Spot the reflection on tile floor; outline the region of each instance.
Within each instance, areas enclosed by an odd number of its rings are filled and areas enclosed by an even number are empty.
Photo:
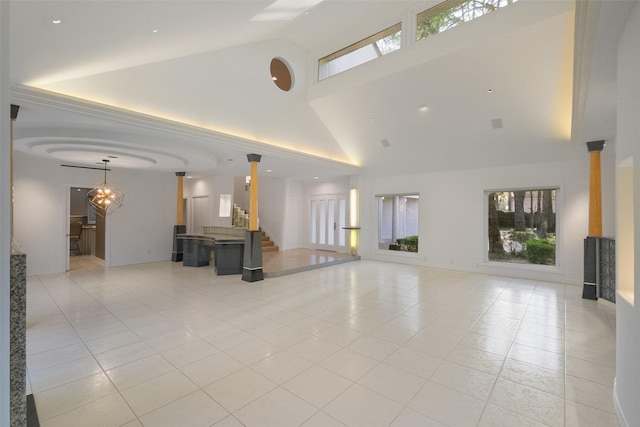
[[[183,267],[180,263],[163,262],[106,269],[90,262],[65,274],[34,276],[28,278],[28,381],[35,398],[41,426],[406,426],[618,426],[613,408],[612,387],[615,370],[615,314],[613,308],[581,298],[581,287],[372,261],[356,261],[247,284],[237,276],[215,276],[210,268]]]
[[[266,277],[276,277],[289,274],[292,274],[346,262],[360,260],[359,256],[352,256],[348,254],[329,251],[302,249],[294,249],[290,250],[273,252],[263,252],[263,270]]]

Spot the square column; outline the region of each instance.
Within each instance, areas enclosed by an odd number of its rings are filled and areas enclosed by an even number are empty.
[[[174,262],[179,262],[183,261],[184,254],[183,245],[183,240],[178,239],[178,234],[186,234],[186,227],[184,224],[183,199],[183,179],[186,174],[185,172],[175,172],[178,179],[177,194],[177,220],[173,230],[173,248],[171,260]]]
[[[602,218],[601,185],[601,167],[600,154],[603,149],[605,144],[604,140],[592,141],[586,143],[590,156],[590,182],[589,213],[589,225],[588,236],[584,242],[584,271],[583,290],[582,299],[598,300],[599,291],[598,287],[600,274],[600,244],[602,236]]]
[[[245,237],[244,258],[242,280],[250,282],[258,281],[264,279],[262,264],[262,238],[261,233],[258,228],[258,180],[257,167],[262,155],[254,154],[247,155],[248,160],[251,164],[250,204],[249,230],[246,233]]]

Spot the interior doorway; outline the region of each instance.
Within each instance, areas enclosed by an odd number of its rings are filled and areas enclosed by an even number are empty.
[[[211,225],[210,220],[210,209],[209,196],[199,196],[197,197],[193,197],[193,215],[192,232],[198,234],[203,233],[203,227]]]
[[[69,203],[67,213],[67,237],[68,241],[67,262],[67,270],[75,270],[89,266],[104,265],[105,255],[105,237],[106,223],[105,218],[95,214],[95,211],[89,202],[87,194],[93,188],[73,187],[69,187]]]

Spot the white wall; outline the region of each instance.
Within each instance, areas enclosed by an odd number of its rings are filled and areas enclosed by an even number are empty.
[[[617,295],[616,314],[617,349],[616,354],[616,378],[614,392],[614,401],[621,427],[640,426],[640,420],[640,349],[640,306],[634,302],[635,295],[640,295],[640,287],[637,273],[640,272],[640,187],[640,171],[634,166],[633,175],[633,220],[634,234],[632,243],[634,252],[633,266],[623,270],[625,274],[630,275],[633,283],[630,295]],[[630,160],[636,166],[640,158],[640,87],[637,80],[640,75],[640,5],[636,5],[629,17],[622,34],[618,48],[618,88],[616,160],[619,164]],[[618,265],[618,280],[622,279],[620,265]],[[630,231],[617,229],[619,235]]]
[[[569,283],[581,284],[583,280],[583,240],[588,233],[589,173],[589,155],[585,144],[584,150],[577,150],[574,161],[475,170],[429,173],[414,175],[378,178],[364,178],[360,180],[361,227],[359,252],[363,258],[423,265],[467,271],[514,276]],[[485,226],[487,222],[484,191],[511,188],[526,188],[559,186],[558,249],[557,268],[531,266],[526,269],[510,266],[498,267],[493,263],[485,263]],[[377,211],[375,203],[375,194],[420,193],[420,242],[418,255],[377,250]],[[614,167],[613,156],[603,156],[602,173],[610,178]],[[603,199],[613,200],[614,189],[612,179],[603,180]],[[610,212],[603,220],[605,230],[613,230],[614,219]]]
[[[62,272],[66,270],[68,221],[66,217],[69,200],[68,192],[71,186],[94,188],[103,182],[104,172],[82,169],[60,167],[60,162],[17,152],[14,158],[15,166],[15,237],[27,254],[28,275]],[[114,266],[159,261],[170,259],[172,248],[172,234],[176,209],[176,179],[174,173],[162,173],[142,172],[125,169],[113,169],[107,176],[108,182],[124,194],[124,206],[114,213],[107,216],[106,242],[105,247],[106,256],[105,265]]]
[[[231,227],[232,223],[232,216],[224,217],[219,216],[220,194],[229,194],[234,195],[234,177],[208,176],[203,176],[198,178],[184,180],[184,196],[188,201],[189,210],[188,214],[187,222],[189,226],[193,225],[193,198],[207,196],[209,201],[209,217],[206,225],[210,226]],[[199,230],[190,229],[191,232],[199,232]],[[233,203],[237,203],[234,199]]]
[[[303,227],[304,225],[304,207],[306,204],[306,200],[304,196],[304,187],[301,181],[289,180],[288,185],[288,190],[285,210],[287,217],[286,226],[284,230],[284,235],[281,242],[281,250],[304,248],[305,246],[304,238],[306,231]]]
[[[0,109],[0,426],[6,427],[10,425],[10,336],[10,256],[11,252],[10,209],[10,148],[10,110],[9,73],[10,69],[9,64],[10,11],[8,2],[0,2],[0,98],[2,102]]]
[[[616,204],[615,199],[616,194],[615,190],[616,180],[616,157],[617,145],[615,141],[606,141],[605,147],[601,153],[601,161],[602,165],[601,172],[601,180],[603,192],[602,197],[602,204],[603,228],[602,232],[604,237],[615,237],[616,233],[616,228],[615,224],[616,212],[615,208]]]
[[[285,230],[287,226],[288,217],[289,212],[285,210],[288,198],[288,179],[280,178],[260,177],[258,181],[258,215],[260,228],[267,233],[271,239],[278,246],[284,250],[285,234]]]

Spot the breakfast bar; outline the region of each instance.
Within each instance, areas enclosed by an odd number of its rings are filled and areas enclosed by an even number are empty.
[[[184,247],[183,265],[186,266],[198,267],[210,265],[211,255],[213,252],[214,264],[217,275],[221,275],[242,274],[243,268],[244,246],[245,240],[244,236],[245,230],[220,227],[205,227],[205,233],[201,234],[178,234],[178,239],[182,240]]]

